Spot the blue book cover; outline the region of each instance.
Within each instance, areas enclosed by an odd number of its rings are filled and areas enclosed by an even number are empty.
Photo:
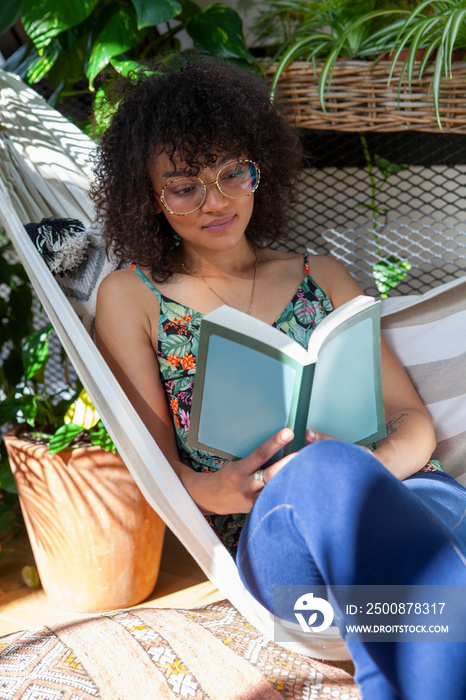
[[[360,296],[341,306],[320,322],[313,332],[307,350],[278,329],[235,309],[223,306],[206,315],[202,322],[188,444],[227,459],[242,458],[279,430],[287,426],[293,429],[295,436],[286,452],[291,452],[303,447],[306,428],[310,428],[337,438],[360,444],[370,444],[385,436],[380,359],[380,303],[371,297]]]

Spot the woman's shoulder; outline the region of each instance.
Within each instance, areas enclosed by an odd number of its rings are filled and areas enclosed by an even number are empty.
[[[305,252],[299,254],[267,249],[261,253],[263,262],[269,262],[270,274],[275,275],[277,279],[281,277],[300,282],[304,276],[309,276],[313,283],[319,287],[330,300],[334,308],[342,304],[363,292],[342,262],[328,255],[321,255]]]
[[[271,263],[283,268],[293,268],[300,271],[305,270],[314,278],[318,277],[327,282],[331,282],[335,277],[348,276],[349,274],[342,263],[328,255],[318,255],[304,251],[301,253],[295,253],[267,248],[261,251],[261,260],[266,263]],[[316,278],[315,282],[320,282]]]
[[[286,274],[287,270],[304,270],[305,259],[305,255],[303,254],[296,253],[268,248],[264,248],[258,253],[258,257],[262,265],[268,266],[277,270],[281,270]]]
[[[362,289],[352,276],[343,263],[328,255],[309,255],[309,272],[310,276],[314,281],[324,292],[331,301],[334,309],[350,299],[363,293]]]
[[[148,308],[152,314],[158,307],[158,299],[151,289],[144,283],[136,272],[132,267],[122,269],[116,270],[108,274],[101,282],[98,291],[97,300],[98,308],[109,310],[112,309],[122,313],[128,312],[138,314]]]
[[[117,269],[111,272],[104,277],[100,283],[99,289],[107,287],[115,287],[134,276],[134,271],[130,267],[126,267],[121,269]]]

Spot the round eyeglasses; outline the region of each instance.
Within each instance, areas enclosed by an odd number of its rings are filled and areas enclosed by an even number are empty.
[[[180,176],[166,183],[160,195],[160,201],[170,213],[179,216],[187,215],[194,212],[202,206],[206,197],[206,187],[215,183],[219,191],[225,196],[232,199],[237,199],[251,195],[257,189],[260,179],[260,169],[252,160],[235,160],[224,165],[219,169],[216,179],[206,184],[198,177]]]

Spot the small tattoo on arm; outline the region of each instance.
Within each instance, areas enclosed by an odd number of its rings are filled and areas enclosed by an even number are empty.
[[[399,427],[404,421],[408,414],[402,413],[396,417],[389,420],[386,424],[386,432],[388,437],[396,433]]]

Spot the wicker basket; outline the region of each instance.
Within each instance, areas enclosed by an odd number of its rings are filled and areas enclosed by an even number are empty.
[[[336,63],[325,105],[326,113],[322,110],[318,96],[318,84],[322,63],[318,63],[315,72],[311,63],[294,61],[283,73],[278,84],[281,94],[294,110],[297,126],[301,128],[358,132],[378,131],[393,132],[407,129],[430,132],[440,132],[437,122],[432,98],[428,91],[434,69],[432,65],[426,68],[422,86],[414,80],[410,91],[405,78],[399,92],[398,82],[403,63],[396,67],[391,83],[387,84],[392,61],[380,61],[375,64],[359,60],[344,60]],[[452,79],[442,79],[439,112],[444,133],[466,133],[466,60],[452,64]],[[269,67],[266,72],[267,79],[272,80],[277,64]]]

